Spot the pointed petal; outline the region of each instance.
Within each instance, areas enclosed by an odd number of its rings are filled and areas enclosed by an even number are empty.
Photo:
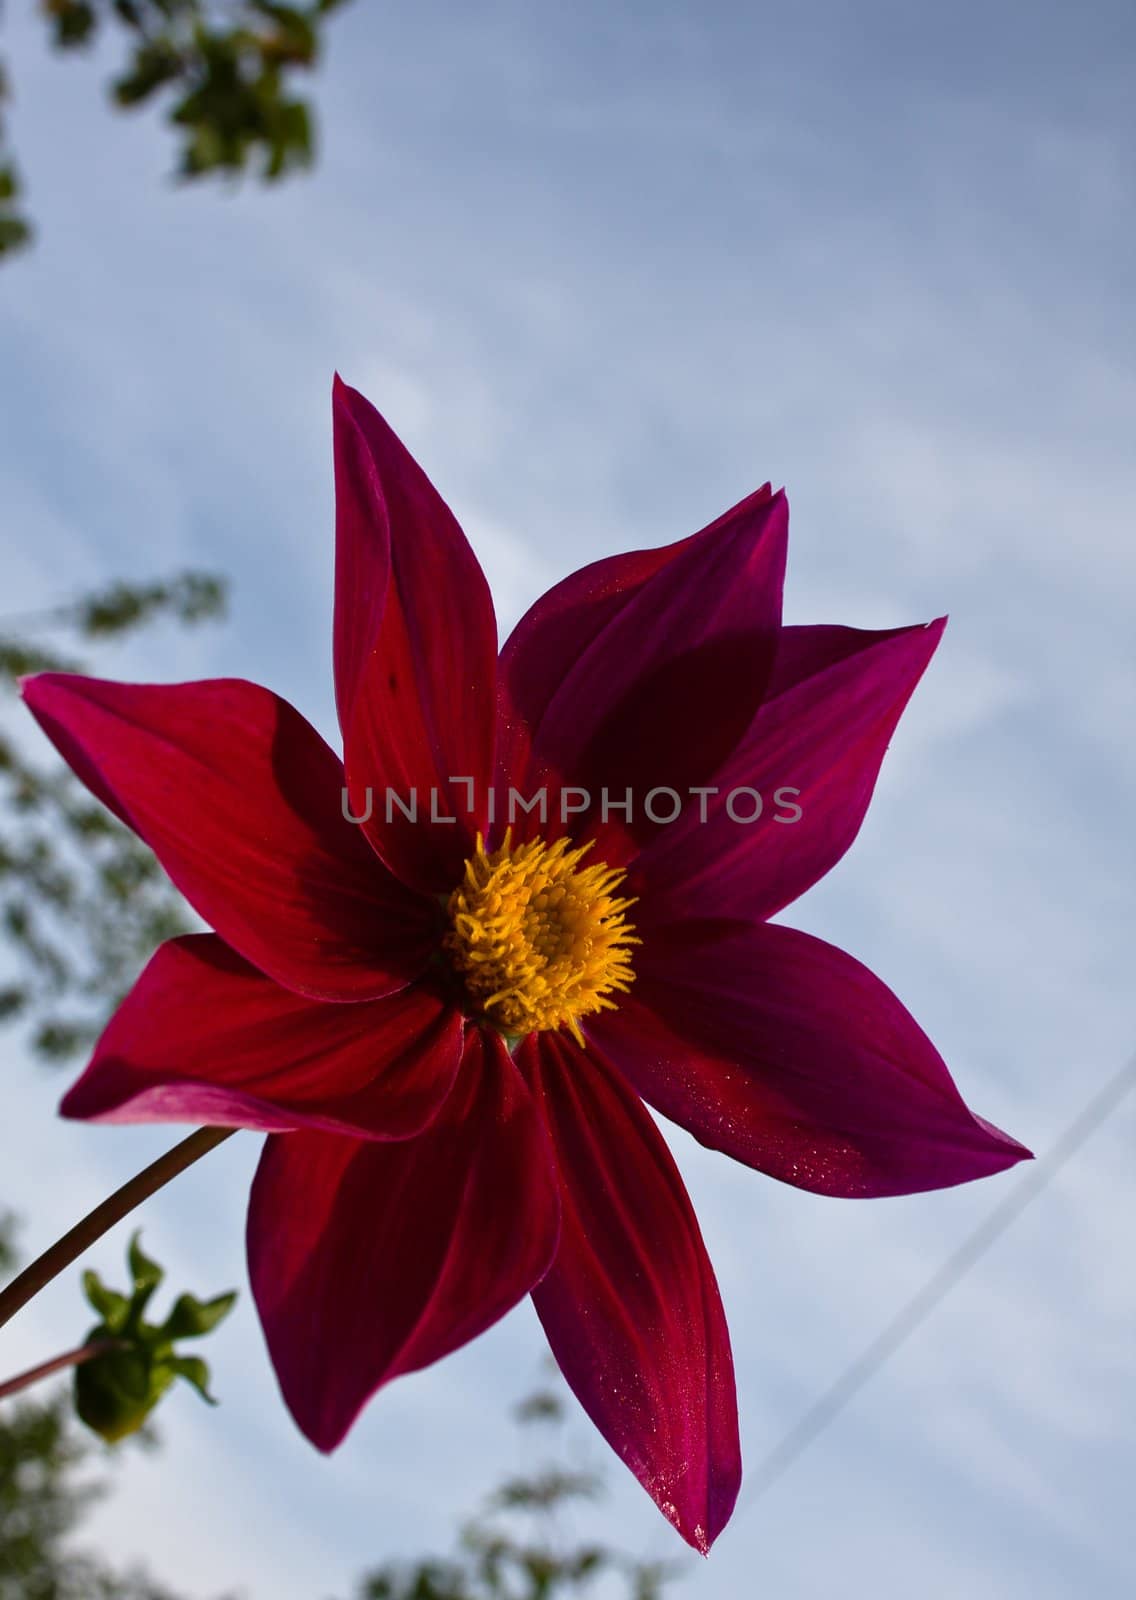
[[[498,737],[498,765],[499,783],[527,770],[531,742],[530,730],[538,728],[549,704],[576,661],[659,569],[667,565],[698,536],[694,535],[667,545],[603,558],[575,571],[541,596],[520,620],[502,649],[498,687],[501,709]],[[771,498],[771,485],[766,484],[751,500]]]
[[[589,1041],[651,1105],[706,1144],[787,1183],[842,1198],[896,1195],[951,1186],[1002,1171],[1030,1155],[1028,1149],[969,1111],[936,1049],[895,995],[861,963],[819,939],[781,925],[691,923],[645,945],[639,953],[634,994],[619,1010],[594,1019]]]
[[[525,1040],[517,1055],[550,1132],[559,1172],[562,1214],[561,1242],[555,1261],[532,1295],[558,1364],[589,1415],[685,1540],[705,1554],[729,1518],[739,1489],[741,1470],[732,1356],[717,1285],[688,1196],[663,1139],[642,1104],[599,1061],[562,1036],[546,1033]]]
[[[492,771],[496,683],[496,624],[486,579],[451,511],[381,416],[360,394],[337,379],[334,396],[337,527],[335,654],[338,705],[345,746],[347,775],[356,814],[365,815],[368,788],[372,791],[372,816],[364,825],[376,848],[399,877],[426,892],[447,892],[455,883],[484,823],[487,790]],[[394,803],[387,819],[386,790],[389,786],[407,806],[416,794],[420,816],[411,822]],[[433,814],[450,822],[431,821],[431,791],[438,791]]]
[[[84,783],[153,849],[178,890],[227,943],[277,982],[316,999],[369,999],[404,986],[429,959],[436,912],[389,875],[358,829],[342,816],[342,765],[315,731],[286,701],[258,686],[234,679],[172,685],[129,685],[52,672],[23,681],[22,694],[45,732]]]
[[[196,935],[173,940],[160,947],[105,1029],[89,1066],[65,1097],[60,1108],[65,1116],[103,1122],[188,1122],[276,1131],[306,1128],[377,1138],[406,1138],[430,1123],[452,1087],[461,1054],[461,1015],[420,983],[392,996],[356,1004],[314,1002],[274,984],[213,935]]]
[[[506,681],[502,697],[510,760],[524,762],[527,730],[532,742],[526,765],[515,766],[507,781],[529,793],[546,783],[554,816],[561,814],[560,784],[577,786],[591,799],[571,824],[575,836],[595,835],[599,853],[612,863],[624,861],[661,826],[646,813],[651,790],[676,789],[707,782],[752,721],[773,664],[780,621],[788,516],[784,495],[758,491],[655,565],[650,552],[589,568],[550,593],[520,624],[501,661]],[[660,794],[649,802],[655,815],[666,814],[670,801]],[[630,788],[634,803],[630,819],[617,808]],[[603,794],[613,802],[604,821]]]
[[[693,803],[674,826],[665,829],[636,862],[632,891],[640,898],[639,920],[646,926],[689,917],[767,918],[800,896],[840,860],[860,829],[894,728],[942,636],[945,618],[929,625],[878,632],[829,627],[783,629],[768,694],[743,741],[713,781],[719,793],[706,801],[706,821]],[[733,820],[726,800],[735,789],[755,790],[762,800],[755,820]],[[748,819],[759,808],[751,797],[741,794],[733,804],[734,815]]]
[[[558,1204],[548,1145],[531,1098],[500,1039],[471,1029],[455,1089],[430,1127],[415,1139],[394,1143],[362,1143],[315,1132],[269,1137],[254,1183],[248,1219],[249,1266],[253,1291],[284,1398],[303,1433],[322,1450],[331,1450],[341,1441],[371,1394],[396,1375],[427,1366],[480,1334],[522,1298],[547,1269],[557,1246]]]

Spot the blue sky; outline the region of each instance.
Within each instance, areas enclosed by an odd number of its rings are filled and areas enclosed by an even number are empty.
[[[332,735],[330,377],[336,367],[384,410],[449,499],[491,576],[503,631],[546,584],[589,558],[686,535],[767,478],[786,484],[793,513],[787,618],[882,627],[951,613],[945,640],[896,737],[867,825],[846,861],[784,918],[854,952],[893,986],[936,1040],[974,1106],[1042,1152],[1136,1045],[1132,978],[1136,681],[1132,658],[1134,361],[1136,17],[1129,6],[806,4],[793,7],[421,4],[397,16],[359,2],[334,21],[319,96],[325,148],[317,175],[278,191],[177,191],[164,180],[172,154],[151,119],[108,116],[97,67],[48,57],[33,18],[5,17],[17,101],[11,121],[42,237],[34,252],[4,267],[0,308],[2,610],[33,608],[105,578],[208,565],[232,575],[234,615],[225,630],[160,634],[106,659],[107,674],[155,680],[234,673],[269,683]],[[1128,1595],[1136,1575],[1125,1528],[1133,1466],[1133,1102],[1128,1102],[765,1500],[746,1507],[680,1590],[697,1600],[870,1591],[880,1600]],[[215,1342],[216,1415],[181,1397],[168,1405],[163,1455],[127,1461],[93,1532],[117,1558],[144,1557],[189,1592],[240,1588],[250,1600],[326,1600],[369,1560],[434,1546],[519,1451],[504,1410],[540,1365],[542,1338],[527,1306],[460,1355],[383,1393],[333,1460],[316,1457],[282,1411],[248,1300]],[[827,1203],[731,1165],[672,1134],[719,1276],[735,1342],[745,1459],[755,1463],[1017,1179],[896,1202]],[[52,1117],[61,1083],[7,1051],[2,1192],[32,1217],[25,1242],[40,1245],[170,1140],[168,1133],[75,1128]],[[147,1208],[147,1239],[191,1286],[243,1285],[242,1211],[257,1142],[235,1139]],[[75,1286],[64,1283],[6,1332],[0,1354],[11,1369],[74,1335]],[[600,1529],[656,1554],[680,1548],[615,1459]],[[115,1271],[126,1231],[92,1257]],[[580,1423],[581,1448],[601,1465],[606,1452]]]

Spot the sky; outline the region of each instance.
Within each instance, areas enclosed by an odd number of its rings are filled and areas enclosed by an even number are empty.
[[[786,620],[882,627],[951,615],[945,638],[896,735],[865,827],[846,859],[781,918],[853,952],[893,987],[938,1044],[970,1104],[1043,1155],[1136,1046],[1133,986],[1136,673],[1132,650],[1136,229],[1136,15],[1128,3],[685,5],[350,6],[328,26],[329,57],[315,84],[323,146],[316,174],[275,190],[172,185],[172,149],[155,116],[111,116],[102,98],[113,51],[88,62],[49,56],[36,18],[9,7],[4,37],[17,96],[10,122],[40,234],[34,250],[0,268],[0,612],[31,610],[107,580],[211,567],[233,580],[232,619],[221,629],[155,631],[100,658],[104,675],[156,680],[237,674],[270,684],[334,739],[330,654],[333,513],[329,397],[334,369],[377,403],[452,505],[491,578],[502,635],[543,588],[588,559],[684,537],[769,478],[787,487],[792,513]],[[870,1592],[878,1599],[1127,1597],[1136,1577],[1127,1525],[1134,1461],[1133,1097],[1129,1097],[770,1492],[741,1506],[707,1562],[691,1556],[677,1592],[696,1600]],[[507,1410],[541,1374],[542,1335],[527,1303],[459,1355],[384,1390],[334,1458],[317,1456],[283,1411],[247,1294],[211,1346],[219,1412],[181,1394],[164,1407],[161,1455],[126,1454],[88,1536],[116,1561],[144,1560],[190,1596],[343,1600],[365,1564],[440,1548],[497,1477],[528,1459]],[[1026,1172],[938,1194],[859,1204],[825,1200],[761,1178],[667,1127],[719,1276],[737,1360],[743,1455],[751,1470]],[[62,1079],[23,1057],[12,1038],[3,1053],[2,1197],[27,1215],[23,1245],[37,1249],[174,1139],[170,1130],[84,1128],[54,1118]],[[180,1282],[206,1293],[245,1284],[242,1211],[259,1141],[236,1137],[146,1206],[145,1239]],[[656,1557],[685,1549],[579,1416],[569,1434],[610,1485],[588,1528]],[[3,1333],[0,1366],[16,1371],[74,1336],[76,1285],[62,1280]],[[90,1254],[108,1277],[120,1270],[125,1224]]]

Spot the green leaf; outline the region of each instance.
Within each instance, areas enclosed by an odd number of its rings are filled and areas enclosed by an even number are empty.
[[[276,34],[267,38],[261,37],[261,48],[266,58],[276,61],[286,61],[299,65],[309,65],[314,61],[318,46],[318,39],[312,23],[303,12],[294,7],[272,3],[268,0],[249,0],[253,9],[278,25]]]
[[[226,582],[212,574],[188,570],[167,581],[135,585],[119,582],[68,607],[60,608],[60,619],[72,620],[84,637],[98,639],[128,631],[165,613],[186,624],[224,615],[227,592]]]
[[[76,662],[53,651],[22,641],[0,638],[0,674],[13,681],[30,674],[46,671],[74,672],[78,670]]]
[[[29,997],[29,992],[25,987],[12,985],[0,989],[0,1023],[7,1021],[20,1014],[26,1007]]]
[[[536,1421],[560,1421],[563,1416],[563,1404],[560,1397],[550,1390],[539,1390],[529,1395],[514,1408],[514,1416],[518,1422],[525,1423]]]
[[[0,214],[0,254],[15,250],[30,242],[32,235],[31,226],[19,216]]]
[[[573,1557],[570,1568],[574,1581],[579,1582],[600,1570],[607,1564],[606,1551],[601,1547],[589,1547],[581,1548]]]
[[[76,1023],[58,1019],[48,1019],[37,1028],[32,1040],[33,1047],[37,1054],[50,1061],[62,1061],[74,1056],[82,1046],[91,1046],[100,1031],[89,1024]]]
[[[98,20],[94,7],[86,0],[51,0],[48,10],[55,25],[54,44],[62,49],[85,45],[92,37]]]
[[[113,82],[111,88],[115,101],[120,107],[127,108],[140,104],[161,87],[180,78],[189,77],[190,69],[175,46],[165,39],[141,44],[135,52],[130,68]]]

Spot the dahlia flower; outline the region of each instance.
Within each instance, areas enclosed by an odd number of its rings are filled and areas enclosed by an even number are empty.
[[[686,1190],[648,1105],[711,1147],[779,1180],[834,1197],[895,1195],[960,1183],[1005,1169],[1029,1152],[968,1109],[936,1049],[894,994],[850,954],[771,919],[837,863],[859,830],[890,734],[941,636],[943,622],[881,631],[781,625],[788,506],[766,485],[691,538],[587,565],[539,598],[499,652],[488,584],[451,511],[375,409],[337,379],[334,396],[336,499],[335,685],[343,761],[287,701],[245,680],[138,686],[50,673],[26,681],[24,699],[75,773],[145,841],[210,929],[162,945],[110,1022],[62,1113],[98,1122],[185,1121],[266,1131],[246,1225],[251,1284],[282,1393],[299,1427],[320,1449],[332,1450],[379,1387],[464,1345],[530,1293],[556,1359],[586,1411],[683,1537],[705,1553],[730,1516],[741,1478],[730,1337],[714,1275]]]

